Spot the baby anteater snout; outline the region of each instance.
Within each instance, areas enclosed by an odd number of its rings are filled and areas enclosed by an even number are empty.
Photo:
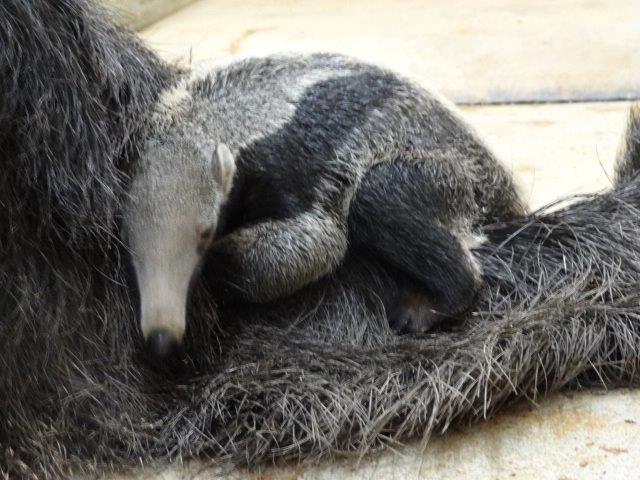
[[[153,290],[151,295],[148,290],[143,290],[141,296],[141,329],[144,339],[146,353],[151,360],[167,360],[171,357],[177,357],[182,347],[186,324],[186,308],[185,304],[186,292],[180,290],[179,295],[175,295],[166,288],[162,290]]]
[[[152,356],[159,359],[167,359],[176,355],[180,349],[180,342],[174,334],[168,330],[164,329],[157,329],[150,332],[146,338],[145,344],[147,352]]]

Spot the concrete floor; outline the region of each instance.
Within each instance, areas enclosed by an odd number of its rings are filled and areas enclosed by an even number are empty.
[[[596,191],[608,187],[615,151],[624,123],[629,103],[601,100],[640,96],[640,4],[637,0],[609,2],[589,0],[544,1],[470,0],[337,1],[283,0],[201,0],[142,31],[143,38],[166,58],[192,64],[225,61],[232,57],[289,50],[330,50],[351,54],[394,68],[458,101],[486,103],[462,108],[463,114],[482,134],[514,174],[532,208],[544,205],[563,195]],[[391,479],[445,478],[450,479],[625,479],[638,477],[636,464],[640,454],[640,390],[557,395],[542,402],[539,408],[508,411],[489,422],[431,440],[425,452],[415,444],[375,457],[326,465],[224,473],[200,463],[141,471],[122,478],[137,479],[227,478],[272,480]],[[506,100],[533,102],[556,100],[595,100],[599,102],[507,105],[485,105]]]
[[[164,17],[165,17],[196,0],[101,0],[120,23],[132,29],[140,29],[153,23]]]
[[[480,102],[572,99],[570,100],[637,98],[640,87],[638,80],[640,73],[640,2],[636,0],[378,0],[242,0],[201,0],[148,28],[143,34],[146,40],[168,58],[181,58],[196,61],[270,53],[286,50],[319,51],[336,51],[386,65],[440,91],[454,101]]]
[[[461,107],[463,115],[482,135],[504,163],[511,169],[524,196],[532,208],[541,207],[564,196],[594,192],[610,186],[616,149],[624,128],[630,102],[594,102],[587,103],[523,105],[477,106]]]

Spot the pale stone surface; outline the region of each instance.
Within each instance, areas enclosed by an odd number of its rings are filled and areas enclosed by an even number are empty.
[[[441,91],[453,100],[466,102],[611,98],[637,96],[640,91],[640,2],[636,0],[547,0],[522,2],[518,0],[360,0],[243,0],[200,0],[142,32],[144,38],[168,58],[192,59],[198,61],[294,50],[305,51],[334,51],[352,55],[391,67]]]
[[[595,192],[610,186],[616,149],[627,119],[627,113],[630,103],[625,102],[593,103],[466,107],[462,109],[463,115],[480,133],[507,166],[512,170],[524,197],[533,209],[557,200],[562,196]]]
[[[195,0],[101,0],[109,9],[113,11],[118,21],[127,26],[133,29],[137,29],[142,28],[172,13]]]

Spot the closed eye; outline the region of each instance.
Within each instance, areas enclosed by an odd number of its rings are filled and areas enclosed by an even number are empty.
[[[206,227],[208,228],[198,230],[198,239],[197,252],[202,255],[211,244],[213,240],[215,232],[212,227]]]
[[[212,227],[209,227],[200,232],[200,240],[204,241],[208,241],[212,239],[214,234],[214,231]]]

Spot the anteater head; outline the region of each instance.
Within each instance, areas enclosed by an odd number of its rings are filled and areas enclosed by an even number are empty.
[[[165,357],[175,351],[182,341],[186,326],[186,310],[190,284],[201,263],[203,254],[214,239],[221,208],[231,189],[235,168],[235,161],[228,147],[221,143],[214,149],[207,150],[191,142],[157,142],[151,143],[145,148],[131,186],[129,202],[125,215],[125,228],[140,293],[140,326],[150,353],[159,357]]]

